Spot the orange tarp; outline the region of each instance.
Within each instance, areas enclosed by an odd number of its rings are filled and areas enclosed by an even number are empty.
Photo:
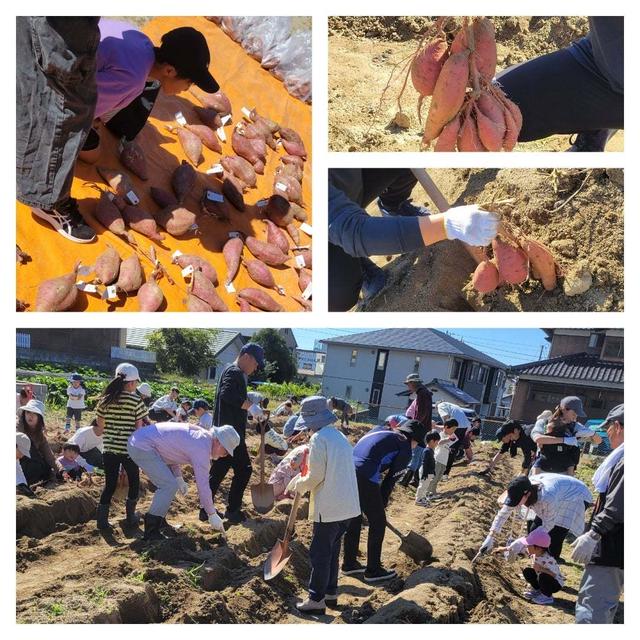
[[[242,119],[241,107],[256,108],[261,114],[296,130],[304,141],[309,156],[304,169],[303,198],[311,225],[311,107],[288,94],[282,83],[265,70],[215,25],[203,18],[162,17],[150,21],[142,30],[157,44],[166,31],[189,24],[201,31],[208,41],[212,59],[210,70],[232,103],[234,120],[225,128],[227,140],[222,146],[225,155],[233,155],[231,136],[234,124]],[[72,187],[72,196],[77,198],[82,215],[97,232],[97,240],[89,244],[72,243],[31,213],[28,207],[17,203],[17,244],[32,258],[25,264],[17,264],[17,298],[27,303],[33,310],[38,284],[44,280],[70,272],[77,260],[89,267],[110,243],[124,259],[136,249],[107,230],[92,217],[99,194],[92,183],[107,188],[94,167],[78,161]],[[243,214],[234,210],[229,224],[204,215],[198,215],[199,234],[176,239],[160,229],[166,239],[160,245],[131,230],[135,240],[147,252],[153,244],[158,258],[175,282],[172,286],[164,277],[159,283],[167,301],[161,310],[184,311],[188,283],[182,276],[180,267],[171,264],[171,256],[175,250],[204,257],[216,267],[221,284],[216,289],[231,310],[238,310],[235,294],[228,294],[223,285],[226,269],[221,250],[230,232],[234,230],[266,240],[266,228],[259,209],[254,203],[273,194],[274,173],[283,150],[268,150],[265,174],[258,177],[257,187],[244,194],[247,210]],[[102,126],[100,130],[103,149],[98,165],[124,171],[132,179],[142,207],[153,213],[159,210],[149,195],[149,187],[156,186],[171,191],[170,180],[173,170],[186,158],[177,139],[166,130],[165,124],[175,124],[174,114],[181,110],[189,123],[200,123],[192,108],[198,101],[188,92],[175,96],[160,95],[147,124],[136,139],[145,151],[149,172],[148,181],[140,180],[122,166],[118,159],[116,138]],[[80,291],[73,311],[138,311],[138,303],[134,293],[128,299],[123,295],[116,301],[104,301],[97,295]],[[287,311],[301,311],[303,307],[290,296],[300,295],[297,270],[289,266],[271,267],[277,284],[285,288],[286,296],[268,291]],[[204,162],[198,166],[198,186],[183,205],[195,213],[200,213],[199,201],[205,186],[220,192],[220,180],[203,172],[219,161],[219,154],[203,148]],[[250,286],[261,288],[250,279],[242,265],[233,283],[237,290]],[[139,255],[147,279],[154,268],[150,260]],[[301,244],[311,244],[311,238],[301,231]],[[92,275],[78,277],[86,281],[92,280]],[[244,257],[252,257],[245,246]]]

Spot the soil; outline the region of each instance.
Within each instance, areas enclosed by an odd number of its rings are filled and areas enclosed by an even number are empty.
[[[329,143],[331,151],[419,151],[422,132],[416,109],[418,95],[409,81],[401,101],[402,109],[411,119],[409,129],[401,129],[392,122],[398,109],[396,98],[405,80],[400,68],[415,51],[422,33],[432,25],[436,17],[398,16],[334,16],[329,18]],[[499,16],[492,17],[496,30],[498,70],[565,47],[588,32],[587,17],[563,16],[557,17]],[[567,135],[557,135],[541,140],[518,144],[516,151],[564,151],[570,146]],[[623,151],[624,134],[619,130],[608,143],[607,151]],[[451,34],[456,30],[455,18],[450,18],[444,29]],[[390,87],[384,91],[393,71]],[[426,98],[424,114],[429,102]]]
[[[517,469],[511,460],[505,460],[490,479],[475,473],[494,454],[491,445],[478,444],[477,464],[455,466],[449,480],[442,485],[441,500],[426,509],[415,506],[413,489],[396,487],[388,511],[389,520],[402,531],[413,530],[427,538],[434,547],[431,562],[419,566],[398,550],[399,540],[388,531],[383,548],[384,563],[398,572],[398,578],[382,586],[373,587],[354,577],[340,577],[339,605],[322,616],[306,619],[295,612],[295,602],[304,594],[310,571],[308,551],[313,523],[306,520],[309,505],[305,500],[299,514],[291,559],[280,575],[266,583],[262,575],[266,555],[283,531],[290,504],[281,502],[267,516],[260,516],[251,508],[248,490],[243,505],[250,519],[227,530],[227,541],[198,520],[195,490],[175,500],[167,518],[178,529],[176,538],[154,543],[143,542],[141,530],[123,527],[123,495],[112,507],[111,520],[115,527],[112,534],[100,534],[82,508],[57,523],[54,531],[37,530],[36,513],[65,496],[66,500],[83,504],[96,502],[101,486],[78,488],[56,485],[37,489],[38,500],[18,496],[17,583],[17,622],[22,623],[304,623],[475,622],[571,623],[580,570],[571,564],[565,565],[568,580],[554,607],[533,607],[520,595],[525,585],[520,576],[520,566],[489,557],[472,566],[471,560],[485,535],[496,508],[496,499]],[[370,427],[366,425],[350,425],[348,436],[354,442]],[[258,436],[251,434],[247,443],[254,454],[258,447]],[[228,478],[216,503],[221,507],[229,487]],[[139,502],[144,512],[151,496],[147,492]],[[367,549],[365,528],[360,550]],[[63,439],[61,432],[54,440],[54,449]],[[257,463],[252,482],[257,481]]]
[[[545,291],[538,280],[529,280],[521,285],[503,285],[494,293],[480,295],[470,286],[470,276],[477,265],[460,242],[442,242],[418,252],[394,257],[378,257],[373,260],[388,272],[387,286],[366,305],[358,305],[360,311],[621,311],[624,307],[623,176],[620,169],[430,169],[429,173],[451,205],[478,203],[488,210],[497,212],[511,227],[546,245],[554,254],[561,274],[554,291]],[[565,294],[565,276],[583,267],[592,275],[592,286],[582,294],[570,296]],[[434,210],[433,204],[427,200],[421,186],[417,185],[412,194],[413,200]],[[380,215],[375,202],[367,210],[372,215]]]

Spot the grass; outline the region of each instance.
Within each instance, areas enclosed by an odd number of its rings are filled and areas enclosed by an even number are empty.
[[[107,597],[109,596],[111,592],[109,589],[102,587],[95,587],[89,591],[89,599],[96,604],[103,604]]]
[[[145,582],[146,578],[146,576],[145,571],[141,570],[139,571],[135,571],[131,573],[128,577],[129,580],[133,582],[141,583]]]
[[[200,589],[201,577],[201,569],[205,564],[204,560],[200,565],[195,565],[189,569],[185,571],[187,579],[192,586],[197,589]]]
[[[65,610],[64,606],[60,603],[51,603],[47,608],[48,614],[52,617],[58,617],[64,614]]]

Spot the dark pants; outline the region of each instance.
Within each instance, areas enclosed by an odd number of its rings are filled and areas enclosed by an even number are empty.
[[[580,64],[568,50],[563,49],[509,68],[498,75],[497,80],[509,98],[519,106],[523,117],[523,125],[519,137],[520,143],[540,139],[555,134],[566,134],[597,131],[603,129],[624,129],[624,95],[612,90],[606,79]]]
[[[448,459],[445,471],[444,470],[444,475],[449,475],[455,460],[459,457],[461,449],[452,447],[450,450]]]
[[[50,480],[53,471],[39,452],[33,443],[30,450],[30,457],[24,456],[19,460],[28,485],[30,486],[37,482]]]
[[[555,578],[545,573],[537,573],[532,567],[528,567],[522,570],[522,573],[525,579],[533,588],[542,592],[546,596],[550,596],[557,591],[561,590],[561,586]]]
[[[569,530],[565,528],[557,526],[554,526],[549,533],[551,541],[549,548],[549,553],[557,560],[561,559],[562,547]],[[537,517],[533,521],[529,521],[528,528],[529,532],[542,525],[542,520]]]
[[[100,504],[110,504],[113,495],[116,489],[119,476],[120,466],[121,464],[127,475],[129,485],[128,492],[128,499],[137,501],[139,492],[139,468],[128,455],[109,452],[104,452],[103,457],[105,477],[105,486],[100,498]]]
[[[367,570],[373,572],[381,566],[381,553],[386,527],[386,518],[384,504],[381,491],[379,485],[361,477],[357,476],[359,499],[362,512],[366,515],[369,525],[367,548]],[[362,523],[362,514],[351,520],[345,537],[344,552],[344,565],[354,564],[357,560]]]
[[[364,209],[378,196],[386,208],[393,209],[409,198],[417,180],[409,169],[333,169],[329,171],[329,180],[353,201]],[[329,311],[346,311],[357,303],[364,276],[363,260],[369,259],[350,256],[339,247],[330,243],[328,263],[329,267]]]
[[[78,409],[67,407],[66,410],[66,420],[69,421],[73,418],[76,422],[80,422],[82,417],[82,413],[83,409]]]
[[[16,81],[16,164],[17,198],[26,205],[50,209],[69,198],[75,163],[92,123],[97,96],[95,76],[96,64],[95,56],[100,37],[97,17],[65,17],[17,16],[16,21],[16,48],[17,58]]]
[[[242,505],[242,497],[251,477],[252,469],[251,463],[244,438],[242,439],[234,451],[233,456],[228,456],[213,461],[211,465],[210,474],[210,484],[212,495],[214,499],[219,487],[229,470],[233,468],[233,477],[230,488],[228,498],[228,510],[232,512],[240,510]]]
[[[81,453],[82,457],[91,465],[95,467],[104,468],[103,455],[98,448],[95,447],[85,452]]]
[[[72,480],[80,480],[84,471],[84,469],[80,467],[69,470],[66,470],[66,472],[71,479]],[[59,479],[63,479],[63,472],[58,472],[55,476]]]
[[[157,422],[164,422],[173,420],[173,416],[164,410],[160,409],[151,409],[149,412],[149,417],[152,421]]]
[[[316,602],[322,600],[326,594],[336,594],[337,590],[339,567],[339,559],[341,540],[350,523],[350,519],[332,522],[313,522],[313,535],[309,551],[310,562],[312,566],[309,584],[309,597]]]

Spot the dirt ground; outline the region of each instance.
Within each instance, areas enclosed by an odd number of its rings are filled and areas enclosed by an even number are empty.
[[[283,531],[290,503],[279,504],[271,513],[261,517],[253,511],[247,490],[244,507],[250,519],[227,530],[228,542],[198,520],[194,486],[186,498],[176,498],[167,519],[180,530],[176,539],[145,544],[140,530],[123,528],[123,495],[115,501],[110,520],[117,525],[112,536],[97,532],[92,518],[101,486],[82,489],[63,486],[37,489],[39,499],[17,498],[17,622],[22,623],[302,623],[438,623],[571,623],[580,570],[572,564],[563,565],[568,580],[554,607],[534,607],[520,595],[525,585],[520,576],[520,564],[509,564],[492,557],[471,565],[471,559],[483,539],[497,506],[496,499],[517,468],[507,459],[489,479],[475,475],[479,465],[455,466],[450,478],[442,487],[442,499],[429,509],[414,507],[412,488],[396,487],[388,511],[389,520],[404,532],[411,528],[431,541],[434,551],[432,562],[421,567],[398,551],[399,541],[388,531],[383,550],[384,563],[398,572],[398,578],[385,585],[373,587],[354,577],[340,577],[338,606],[317,618],[302,618],[294,609],[297,597],[304,594],[309,575],[308,548],[311,536],[311,522],[298,520],[292,558],[282,573],[269,583],[262,580],[264,558]],[[490,444],[478,444],[477,459],[485,463],[494,452]],[[353,442],[370,427],[352,424],[349,435]],[[150,501],[151,489],[144,480],[145,491],[139,505],[144,512]],[[250,450],[255,453],[260,443],[254,434],[248,440]],[[306,518],[309,506],[305,499],[299,517]],[[366,550],[366,527],[360,549]],[[61,431],[54,439],[59,445],[63,438]],[[221,491],[226,498],[228,480]]]
[[[486,209],[500,213],[503,219],[524,233],[548,246],[555,256],[562,274],[569,275],[584,268],[591,273],[592,286],[584,293],[570,297],[564,293],[564,278],[560,276],[556,290],[546,292],[539,281],[529,280],[521,285],[503,285],[493,293],[482,295],[471,289],[470,278],[476,264],[459,242],[442,242],[418,252],[392,257],[389,262],[384,255],[373,260],[387,271],[388,281],[383,291],[366,305],[358,305],[358,311],[620,311],[624,309],[624,254],[623,179],[622,170],[542,169],[430,169],[429,173],[450,204],[455,205],[478,203]],[[414,201],[436,210],[418,184],[412,194]],[[372,215],[380,215],[375,202],[366,209]]]
[[[398,16],[334,16],[329,18],[329,143],[331,151],[419,151],[423,130],[418,121],[416,107],[418,95],[409,80],[401,102],[402,110],[412,119],[409,129],[401,129],[392,122],[398,109],[396,99],[404,80],[399,67],[395,70],[391,84],[380,101],[394,67],[415,53],[421,33],[433,24],[434,17]],[[565,47],[588,32],[587,17],[563,16],[559,17],[499,16],[491,18],[496,28],[498,71],[513,65]],[[557,135],[541,140],[518,144],[516,151],[564,151],[570,146],[567,135]],[[608,143],[607,151],[623,151],[624,132],[618,131]],[[455,26],[452,18],[444,28],[451,33]],[[428,98],[423,113],[427,114]]]

